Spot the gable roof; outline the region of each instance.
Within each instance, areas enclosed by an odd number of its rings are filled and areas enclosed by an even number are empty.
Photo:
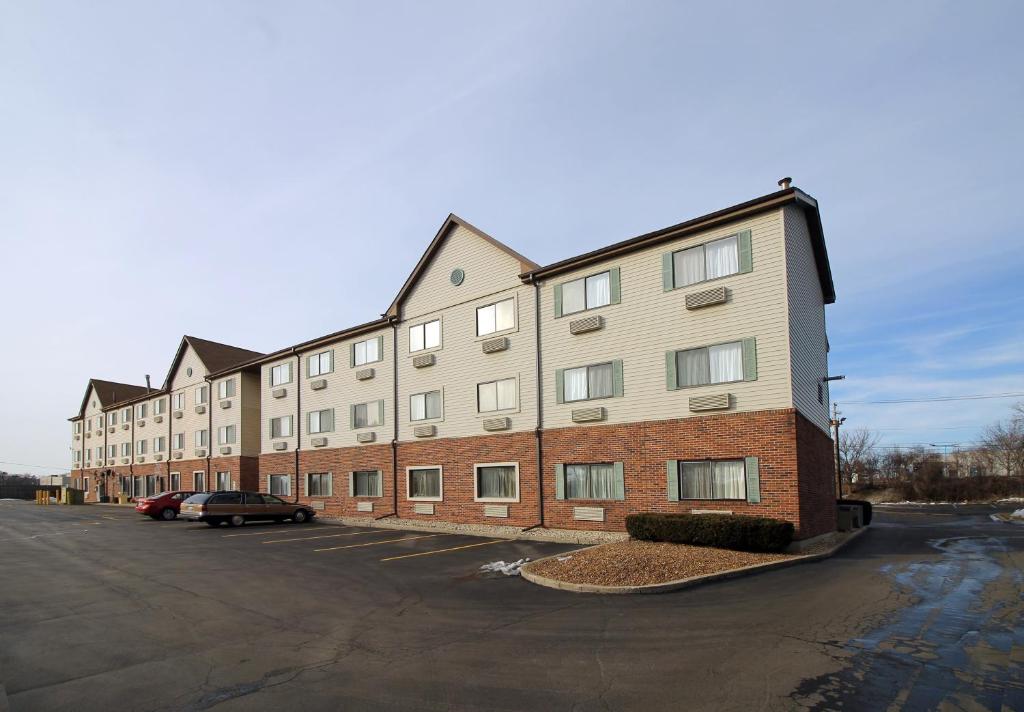
[[[259,356],[237,365],[232,370],[254,367],[285,357],[293,356],[303,351],[327,345],[386,327],[393,323],[391,318],[382,317],[378,319],[312,339]],[[220,376],[222,373],[211,373],[210,376]]]
[[[385,316],[397,316],[399,307],[406,297],[416,284],[423,273],[429,266],[447,238],[455,226],[460,226],[471,232],[517,260],[520,264],[520,269],[524,272],[538,269],[540,266],[456,215],[452,212],[446,219],[425,251],[386,312]]]
[[[191,336],[184,335],[172,362],[163,386],[163,391],[170,388],[172,378],[188,347],[191,346],[210,374],[228,370],[264,355],[262,353]]]
[[[87,388],[83,397],[78,416],[72,419],[83,418],[90,392],[94,387],[102,410],[123,401],[143,396],[153,391],[143,386],[115,382],[92,378],[88,383]]]
[[[604,260],[610,257],[643,249],[713,227],[749,217],[756,214],[792,204],[802,209],[806,213],[818,275],[826,305],[834,303],[836,298],[817,201],[812,197],[797,188],[791,187],[665,228],[625,240],[599,249],[531,270],[524,271],[521,277],[524,281],[531,282],[536,279],[549,277]]]

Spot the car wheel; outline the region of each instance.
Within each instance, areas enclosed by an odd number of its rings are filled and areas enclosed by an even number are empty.
[[[162,510],[160,517],[165,521],[169,521],[173,520],[177,517],[177,513],[173,509],[168,507]]]
[[[292,517],[293,522],[298,524],[305,523],[308,519],[308,515],[305,510],[300,509],[295,512]]]
[[[245,522],[245,518],[241,515],[237,514],[230,517],[228,521],[230,526],[235,527],[242,526]]]

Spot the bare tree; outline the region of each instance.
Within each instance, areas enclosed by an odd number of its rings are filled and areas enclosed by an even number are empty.
[[[840,430],[839,444],[841,475],[847,485],[852,484],[854,475],[858,474],[868,478],[869,483],[873,483],[873,476],[878,471],[880,463],[875,451],[879,438],[877,434],[865,428]]]
[[[983,438],[984,447],[993,464],[993,474],[1003,474],[1011,476],[1017,476],[1024,475],[1024,417],[1014,416],[1005,421],[996,423],[986,428]],[[1020,404],[1016,410],[1020,411]]]

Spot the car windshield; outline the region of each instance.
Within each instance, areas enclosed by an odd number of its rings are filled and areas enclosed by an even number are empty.
[[[205,503],[209,499],[211,495],[207,493],[201,493],[193,495],[186,500],[185,499],[185,503],[189,503],[198,504]]]

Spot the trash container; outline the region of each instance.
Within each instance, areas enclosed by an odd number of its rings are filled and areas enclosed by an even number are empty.
[[[860,505],[838,505],[837,527],[841,531],[850,531],[862,527],[862,514]]]

